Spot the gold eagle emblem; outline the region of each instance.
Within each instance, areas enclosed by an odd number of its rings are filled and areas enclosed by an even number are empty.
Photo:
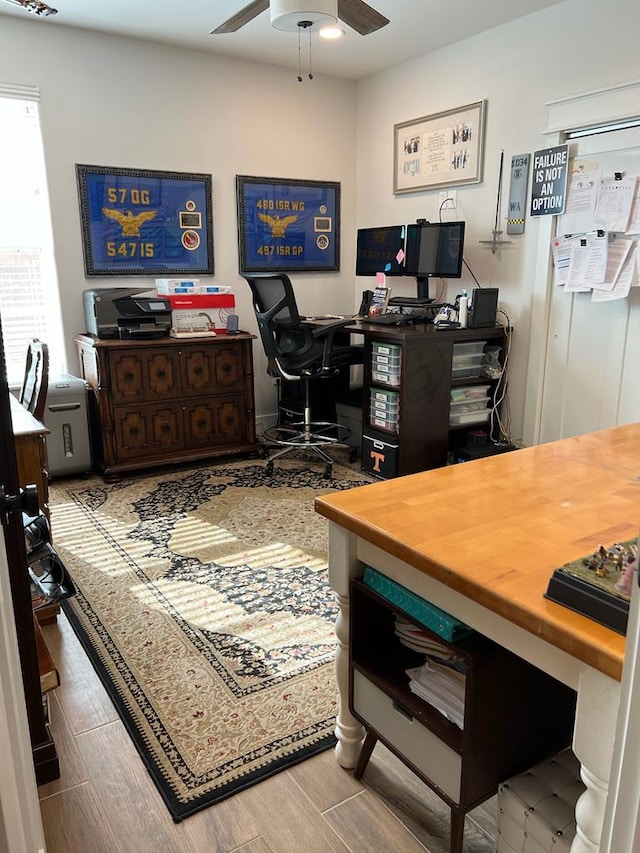
[[[292,215],[284,217],[267,215],[269,214],[258,213],[258,218],[270,226],[271,232],[271,236],[275,238],[279,237],[284,238],[287,227],[298,219],[298,215]]]
[[[123,212],[115,209],[103,207],[102,212],[104,216],[114,220],[119,223],[122,229],[122,236],[127,237],[131,236],[140,237],[140,229],[143,224],[155,218],[157,214],[157,210],[147,210],[135,215],[129,209]]]

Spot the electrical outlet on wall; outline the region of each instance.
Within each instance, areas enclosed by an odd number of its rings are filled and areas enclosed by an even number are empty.
[[[439,195],[440,210],[453,209],[457,209],[457,190],[441,191]]]

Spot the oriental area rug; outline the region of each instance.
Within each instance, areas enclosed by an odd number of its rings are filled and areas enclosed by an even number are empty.
[[[107,485],[100,477],[51,483],[52,541],[76,584],[77,594],[63,603],[64,610],[108,692],[175,822],[333,745],[337,695],[334,673],[336,598],[328,584],[326,521],[314,511],[315,496],[363,485],[371,480],[357,470],[335,464],[331,480],[323,477],[323,466],[298,460],[278,460],[270,477],[265,472],[264,462],[252,460],[132,477]]]

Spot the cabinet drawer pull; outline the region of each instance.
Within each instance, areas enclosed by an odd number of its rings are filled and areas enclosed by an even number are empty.
[[[202,376],[204,371],[203,372],[203,368],[200,366],[198,366],[194,368],[194,372],[196,376]]]
[[[158,378],[163,379],[167,376],[167,374],[166,370],[162,369],[160,370],[158,370],[157,374]]]
[[[134,380],[135,377],[133,372],[127,372],[124,374],[124,378],[126,382],[130,382]]]
[[[231,416],[229,416],[226,418],[226,422],[228,426],[233,426],[234,422],[235,422],[235,418]]]
[[[222,369],[223,371],[223,373],[228,374],[232,371],[232,366],[229,364],[225,364]]]
[[[165,434],[170,433],[171,429],[170,425],[165,423],[166,424],[163,424],[161,428],[161,432]]]
[[[140,433],[140,432],[139,428],[135,427],[132,427],[130,433],[131,431],[131,435],[137,437]]]
[[[395,701],[392,701],[392,706],[395,711],[406,720],[411,723],[413,722],[413,717]]]
[[[203,429],[207,426],[207,422],[206,419],[202,418],[203,419],[198,420],[198,427],[202,429]]]

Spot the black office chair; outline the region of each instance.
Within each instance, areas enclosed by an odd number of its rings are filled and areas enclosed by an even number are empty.
[[[285,273],[262,273],[244,276],[252,291],[254,308],[262,342],[268,361],[268,374],[289,381],[302,381],[305,385],[304,420],[288,425],[277,425],[264,431],[266,442],[282,448],[271,455],[268,448],[264,448],[268,457],[267,470],[270,474],[273,469],[273,460],[294,450],[307,449],[314,451],[326,464],[324,476],[331,477],[333,461],[324,447],[345,445],[350,432],[344,425],[322,421],[313,421],[311,415],[309,385],[311,381],[333,377],[349,366],[363,362],[362,348],[337,344],[334,337],[352,320],[341,320],[315,328],[301,321],[291,281]]]

